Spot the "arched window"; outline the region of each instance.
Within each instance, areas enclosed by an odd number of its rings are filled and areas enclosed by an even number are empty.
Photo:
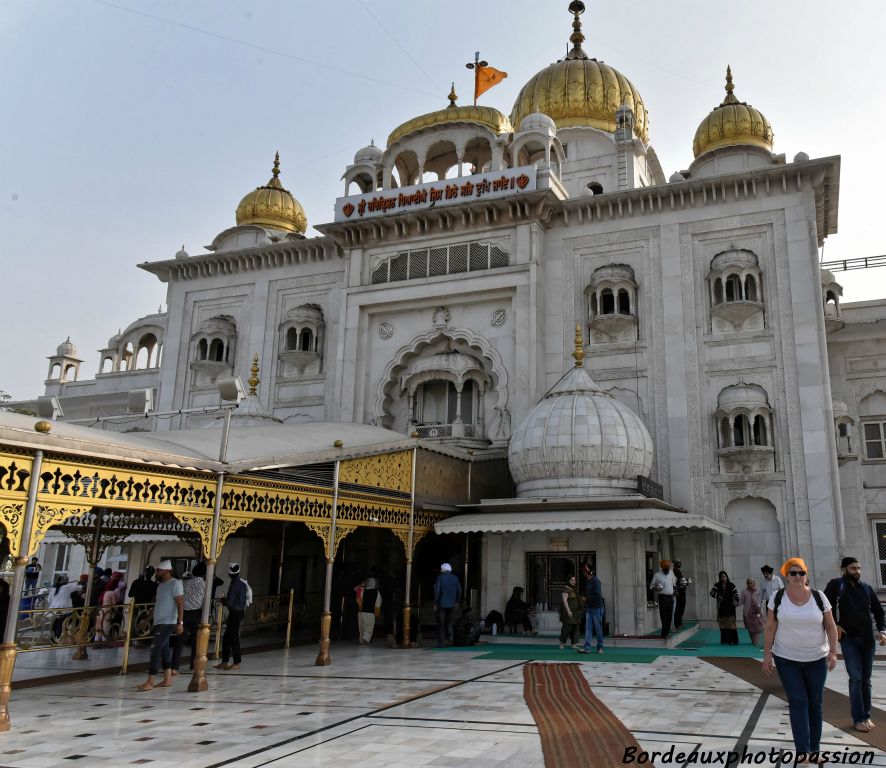
[[[744,294],[747,301],[757,301],[757,286],[755,276],[748,274],[745,279],[745,292]]]
[[[49,378],[52,380],[56,380],[60,378],[61,374],[61,365],[57,363],[51,366]]]
[[[298,334],[296,328],[289,328],[286,332],[286,338],[285,347],[287,351],[293,351],[298,349]]]
[[[748,445],[749,429],[749,425],[747,416],[741,414],[735,417],[733,424],[733,445],[736,447],[742,447]]]
[[[768,434],[766,420],[762,415],[757,415],[754,420],[753,431],[754,445],[761,446],[768,446]]]
[[[719,448],[725,448],[730,446],[730,426],[729,419],[724,417],[720,420],[719,427]]]
[[[225,352],[224,341],[219,338],[213,338],[209,346],[209,357],[210,361],[225,362]]]
[[[619,314],[627,315],[631,315],[630,296],[627,290],[622,288],[618,290],[618,310]]]
[[[723,288],[723,284],[721,278],[717,277],[714,282],[714,304],[722,304],[724,300]]]
[[[742,299],[741,288],[741,281],[738,275],[733,274],[726,277],[725,294],[725,298],[727,302],[732,301],[738,301]]]
[[[615,298],[611,289],[606,288],[601,291],[600,298],[600,314],[606,315],[615,314]]]
[[[201,338],[198,343],[197,354],[197,359],[202,361],[207,360],[208,356],[208,342],[206,338]]]
[[[137,354],[135,366],[136,369],[145,369],[150,367],[150,362],[151,350],[147,347],[140,347]]]
[[[313,351],[313,334],[311,329],[305,328],[299,333],[299,351]]]
[[[113,368],[113,359],[109,356],[105,356],[102,360],[101,368],[100,373],[107,373],[112,372]]]

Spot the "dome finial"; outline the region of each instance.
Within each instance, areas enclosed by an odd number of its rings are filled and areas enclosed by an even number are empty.
[[[260,383],[259,375],[259,357],[257,353],[254,356],[251,368],[251,376],[247,381],[250,387],[249,395],[254,397],[257,393],[257,388]]]
[[[280,172],[280,159],[279,150],[275,154],[274,164],[273,165],[272,174],[275,180],[279,176]]]
[[[572,355],[575,361],[575,368],[582,368],[584,362],[585,354],[583,349],[584,345],[583,334],[580,325],[576,324],[574,341],[575,343],[575,348]]]
[[[739,103],[733,93],[734,89],[733,78],[730,65],[727,65],[725,90],[727,94],[722,104],[726,104]]]
[[[579,0],[573,0],[568,7],[569,12],[573,14],[574,18],[572,24],[573,32],[570,38],[573,48],[566,54],[566,59],[587,59],[588,57],[582,48],[581,45],[586,39],[582,32],[582,26],[580,17],[585,11],[585,4]]]
[[[454,82],[452,82],[450,92],[448,96],[449,102],[448,107],[452,108],[457,106],[456,103],[457,98],[458,98],[454,88]]]

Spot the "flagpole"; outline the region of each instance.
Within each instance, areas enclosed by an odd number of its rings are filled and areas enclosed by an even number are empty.
[[[476,107],[478,97],[479,75],[479,51],[475,51],[475,65],[474,69],[475,75],[475,79],[474,98],[473,103]]]

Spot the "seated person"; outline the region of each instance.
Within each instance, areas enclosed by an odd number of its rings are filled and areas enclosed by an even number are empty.
[[[529,618],[530,606],[523,599],[524,589],[518,586],[513,589],[512,594],[505,608],[505,624],[510,626],[512,631],[516,632],[517,627],[522,625],[523,631],[533,635],[538,634],[533,629]]]

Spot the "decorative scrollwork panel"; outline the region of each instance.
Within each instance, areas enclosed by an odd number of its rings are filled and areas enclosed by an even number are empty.
[[[305,525],[319,537],[322,541],[324,552],[328,558],[329,537],[331,526],[331,522],[309,521],[305,521]]]
[[[252,520],[248,518],[235,518],[221,517],[219,525],[217,549],[217,552],[220,553],[226,541],[236,530],[249,524]]]
[[[205,559],[211,557],[210,547],[212,536],[212,529],[213,517],[205,515],[195,515],[191,514],[175,513],[175,518],[180,522],[187,526],[199,536],[201,546]]]
[[[24,514],[25,502],[17,503],[0,504],[0,519],[5,529],[9,541],[10,553],[13,557],[18,557],[20,553],[22,533],[24,525]]]
[[[407,493],[411,491],[412,461],[412,451],[408,450],[342,461],[340,465],[339,481],[343,483],[351,483],[363,486],[392,490]]]
[[[339,546],[344,539],[346,537],[355,530],[359,526],[351,525],[343,525],[336,523],[335,538],[332,555],[334,560],[337,553]]]
[[[46,505],[37,503],[31,530],[31,536],[27,553],[22,553],[29,556],[37,552],[49,529],[79,515],[83,514],[84,509],[78,506],[72,507],[65,507],[53,505]]]

